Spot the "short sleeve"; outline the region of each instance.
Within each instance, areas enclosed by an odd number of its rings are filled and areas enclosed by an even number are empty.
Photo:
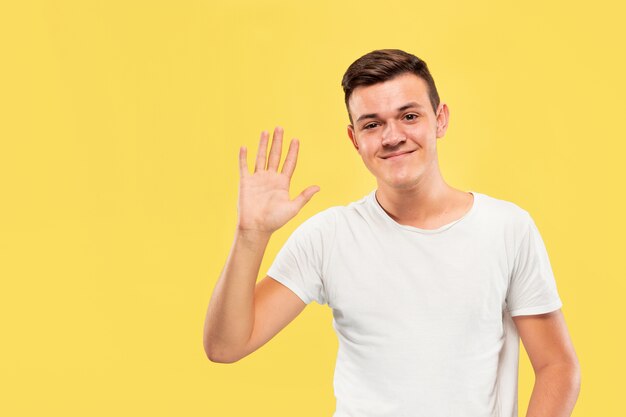
[[[562,303],[558,293],[556,283],[544,242],[534,221],[527,213],[527,224],[514,261],[506,303],[511,316],[541,314],[556,310],[562,307]]]
[[[286,286],[307,304],[314,301],[321,305],[328,304],[325,272],[332,249],[332,242],[334,238],[334,214],[331,209],[327,209],[309,218],[296,228],[279,251],[273,262],[268,270],[267,275]]]

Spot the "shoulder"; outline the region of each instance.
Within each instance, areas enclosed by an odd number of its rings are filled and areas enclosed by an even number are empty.
[[[351,219],[363,217],[370,208],[373,192],[372,192],[356,201],[353,201],[344,205],[337,205],[331,206],[313,215],[304,221],[301,225],[301,227],[310,228],[336,227],[339,223],[347,223],[351,221]]]
[[[305,220],[300,224],[299,228],[314,229],[332,227],[335,225],[337,216],[338,206],[333,206],[322,210],[314,214]]]
[[[290,240],[307,239],[313,238],[326,240],[329,236],[334,235],[334,230],[336,229],[337,217],[336,213],[337,211],[336,207],[329,207],[318,212],[307,218],[294,228],[289,238]]]
[[[526,229],[532,221],[532,217],[528,211],[519,205],[512,201],[501,199],[485,194],[479,193],[479,196],[482,209],[483,217],[492,222],[498,222],[513,228]]]

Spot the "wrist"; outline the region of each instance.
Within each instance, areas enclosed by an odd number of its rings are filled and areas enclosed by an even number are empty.
[[[236,231],[236,236],[247,241],[261,242],[265,241],[269,241],[269,240],[273,232],[262,230],[242,227],[238,225]]]

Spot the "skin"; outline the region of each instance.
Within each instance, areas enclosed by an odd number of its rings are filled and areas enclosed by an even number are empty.
[[[385,211],[398,223],[428,229],[434,229],[459,218],[470,209],[473,203],[473,195],[451,187],[444,181],[439,167],[437,151],[437,140],[445,135],[449,119],[449,109],[445,103],[440,103],[435,114],[429,100],[427,83],[412,73],[405,73],[385,82],[356,88],[348,101],[351,116],[354,123],[347,126],[348,137],[369,171],[377,178],[376,198]],[[408,152],[392,159],[386,157],[399,152]],[[411,104],[415,104],[403,110],[397,110]]]
[[[283,128],[276,127],[268,157],[269,132],[262,132],[253,174],[248,171],[246,147],[239,150],[240,179],[237,228],[229,256],[214,289],[207,311],[204,330],[204,347],[208,358],[213,362],[232,363],[244,358],[272,339],[306,307],[305,303],[286,287],[267,276],[255,284],[263,256],[271,235],[296,215],[320,188],[314,185],[307,187],[293,200],[289,198],[289,186],[296,164],[299,142],[292,139],[282,170],[278,170],[282,148]],[[437,139],[442,138],[448,126],[449,112],[447,105],[442,102],[435,112],[430,105],[426,82],[412,74],[403,74],[383,83],[355,89],[349,101],[349,110],[355,125],[348,125],[348,137],[369,171],[376,177],[378,185],[376,198],[386,212],[398,223],[423,228],[437,228],[462,216],[473,205],[473,195],[446,185],[439,168],[437,154]],[[580,391],[580,368],[561,309],[547,314],[512,317],[535,372],[535,382],[526,417],[569,417]],[[411,152],[393,159],[386,158],[398,152]],[[416,103],[415,107],[397,110],[408,103]],[[359,121],[362,115],[377,115]]]
[[[570,417],[580,392],[581,380],[581,371],[578,359],[570,337],[562,310],[560,309],[546,314],[518,316],[513,318],[524,347],[528,355],[535,374],[535,381],[527,411],[526,417]]]
[[[255,285],[263,257],[271,235],[296,215],[320,188],[315,185],[309,186],[293,199],[289,197],[290,181],[296,166],[299,142],[296,138],[292,139],[282,169],[279,170],[282,149],[283,129],[276,127],[268,158],[267,153],[269,133],[264,130],[261,134],[254,170],[250,172],[247,163],[247,149],[241,146],[239,154],[240,180],[238,202],[238,218],[233,244],[223,269],[213,291],[206,315],[203,333],[204,350],[210,361],[220,363],[232,363],[252,353],[272,338],[301,312],[306,304],[286,287],[267,276]]]
[[[445,103],[440,103],[435,114],[428,97],[428,87],[425,81],[413,74],[406,73],[385,82],[355,89],[348,103],[354,124],[348,125],[347,130],[351,142],[370,172],[376,177],[378,185],[376,198],[385,211],[398,223],[427,229],[437,228],[461,217],[473,205],[473,197],[446,184],[439,169],[436,141],[445,135],[449,119],[449,109]],[[527,417],[567,417],[571,415],[580,389],[580,367],[561,309],[547,314],[512,317],[533,367],[536,379],[528,410]],[[405,153],[395,158],[387,158],[390,154]]]

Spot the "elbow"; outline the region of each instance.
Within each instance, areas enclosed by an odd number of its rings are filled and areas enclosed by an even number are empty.
[[[570,392],[572,397],[572,401],[575,403],[580,393],[581,387],[581,370],[580,366],[577,362],[571,365],[570,372]]]
[[[575,391],[578,392],[580,391],[581,381],[581,367],[576,357],[569,364],[568,370],[567,374],[569,375],[572,386]]]
[[[233,363],[238,361],[238,359],[230,358],[214,354],[214,353],[207,352],[207,357],[211,362],[215,363],[219,363],[226,364]]]
[[[237,362],[240,358],[238,358],[228,354],[228,350],[221,349],[214,347],[209,343],[205,339],[204,344],[204,350],[208,360],[214,363],[223,363],[225,364]]]
[[[567,386],[569,390],[577,396],[580,391],[581,385],[581,368],[577,360],[569,361],[569,362],[553,364],[542,367],[536,374],[536,378],[547,378],[560,380]]]

